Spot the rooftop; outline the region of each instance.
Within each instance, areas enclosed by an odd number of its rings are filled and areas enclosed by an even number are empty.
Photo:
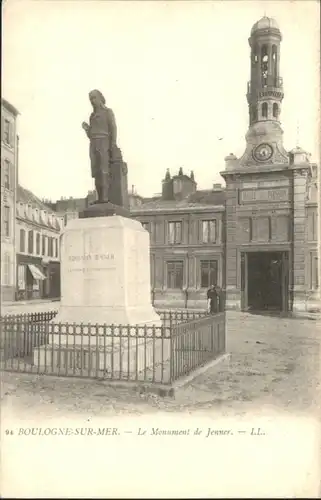
[[[32,207],[37,208],[40,210],[45,210],[49,213],[55,213],[54,211],[50,210],[48,206],[45,204],[36,196],[30,191],[20,185],[18,185],[17,194],[17,202],[25,203],[26,204],[30,204]]]
[[[280,31],[280,29],[276,20],[272,18],[265,16],[264,16],[254,24],[251,30],[251,35],[260,30],[272,29]]]
[[[163,200],[159,197],[143,201],[141,206],[133,208],[132,211],[139,212],[158,210],[175,210],[192,209],[190,208],[198,209],[221,206],[225,204],[225,194],[224,190],[217,191],[211,190],[200,190],[193,193],[183,200]]]

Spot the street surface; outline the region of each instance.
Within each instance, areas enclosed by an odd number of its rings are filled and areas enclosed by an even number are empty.
[[[55,377],[2,372],[2,414],[4,418],[8,410],[19,414],[22,410],[26,418],[40,412],[44,415],[65,415],[69,412],[80,414],[104,416],[124,413],[143,414],[160,411],[173,412],[218,411],[223,414],[245,413],[249,411],[261,412],[281,409],[291,412],[315,413],[319,407],[318,402],[320,391],[320,321],[305,319],[288,319],[234,312],[227,312],[227,352],[231,352],[231,360],[229,366],[219,365],[208,370],[185,387],[177,391],[174,399],[161,397],[153,394],[140,394],[131,389],[109,387],[98,381],[86,379],[66,379]],[[47,310],[57,308],[58,303],[33,306],[33,311]]]
[[[311,320],[285,319],[229,312],[227,316],[227,350],[232,354],[229,366],[218,365],[199,376],[189,385],[177,391],[174,399],[146,393],[141,395],[133,390],[109,387],[98,381],[85,379],[68,379],[2,372],[1,408],[2,452],[6,481],[2,485],[4,497],[67,498],[102,497],[125,498],[130,488],[134,498],[243,498],[318,498],[320,489],[320,322]],[[75,438],[64,435],[45,435],[46,431],[67,433],[72,428]],[[187,435],[162,436],[170,428]],[[195,427],[201,428],[201,436],[195,437]]]

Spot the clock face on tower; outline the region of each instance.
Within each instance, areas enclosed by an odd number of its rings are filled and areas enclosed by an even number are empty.
[[[253,154],[254,159],[260,162],[262,162],[266,161],[270,159],[273,153],[273,149],[272,146],[266,143],[263,143],[259,145],[254,149]]]

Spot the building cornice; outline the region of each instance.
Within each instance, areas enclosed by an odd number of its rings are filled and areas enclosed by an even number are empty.
[[[20,114],[19,112],[10,102],[3,98],[1,98],[1,103],[4,107],[6,109],[16,117]]]
[[[163,208],[151,208],[139,209],[131,210],[130,212],[133,216],[146,215],[153,215],[153,214],[157,215],[161,214],[168,215],[174,215],[178,213],[182,214],[186,213],[187,215],[191,213],[209,213],[214,211],[220,213],[225,211],[225,207],[222,205],[204,205],[206,206],[191,207],[193,206],[187,207]]]
[[[20,221],[28,225],[34,226],[35,227],[39,229],[45,229],[49,231],[53,232],[59,235],[61,231],[59,230],[43,224],[38,223],[34,221],[31,221],[22,217],[17,215],[16,218],[16,220]]]

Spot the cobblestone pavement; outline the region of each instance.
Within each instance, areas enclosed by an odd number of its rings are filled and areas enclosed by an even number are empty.
[[[42,415],[47,417],[72,415],[98,416],[128,414],[141,415],[160,411],[171,412],[218,412],[223,415],[245,414],[254,411],[259,412],[283,410],[310,415],[318,412],[320,399],[320,348],[321,326],[320,322],[306,319],[289,319],[230,312],[227,315],[227,351],[231,353],[231,360],[229,366],[217,365],[196,378],[187,386],[177,391],[174,398],[162,398],[153,394],[140,394],[131,389],[109,387],[99,381],[84,379],[67,379],[6,372],[2,373],[2,418],[11,415],[23,414],[25,419],[31,418],[35,415]]]

